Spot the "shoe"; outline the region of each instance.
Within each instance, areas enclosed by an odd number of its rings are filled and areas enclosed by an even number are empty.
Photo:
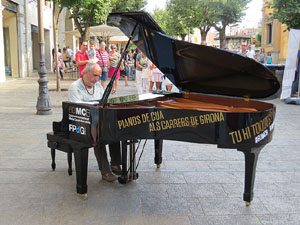
[[[122,175],[122,171],[120,166],[118,165],[116,166],[111,166],[111,169],[114,174],[118,175]]]
[[[125,84],[125,86],[129,86],[129,84]]]
[[[117,176],[111,173],[107,173],[102,175],[102,180],[105,180],[109,182],[113,182],[117,180],[119,178]]]

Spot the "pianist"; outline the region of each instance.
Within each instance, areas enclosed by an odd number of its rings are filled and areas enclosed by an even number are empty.
[[[86,66],[82,72],[83,76],[77,80],[72,83],[69,89],[69,100],[72,102],[85,102],[100,99],[103,94],[103,90],[102,85],[98,82],[102,72],[100,66],[96,63],[91,63]],[[96,112],[91,112],[92,122],[92,126],[91,131],[94,141],[94,150],[98,165],[102,175],[102,179],[111,182],[115,181],[118,177],[112,173],[112,171],[117,174],[121,172],[120,166],[121,162],[120,150],[120,146],[119,142],[114,144],[109,145],[111,159],[112,170],[109,163],[107,157],[106,149],[105,145],[97,143],[96,137],[97,137],[98,116],[92,114],[96,114],[98,111]]]

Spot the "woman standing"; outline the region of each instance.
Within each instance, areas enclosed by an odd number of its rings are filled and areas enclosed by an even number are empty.
[[[120,58],[120,54],[117,52],[116,51],[116,47],[113,43],[111,46],[111,52],[109,54],[109,68],[108,77],[111,78],[116,70],[116,68],[119,62]],[[120,77],[120,70],[118,70],[116,76],[114,83],[113,82],[112,94],[115,94],[118,85],[118,81]]]
[[[150,68],[152,72],[152,79],[150,80],[150,84],[149,91],[152,92],[154,84],[155,82],[156,86],[156,90],[160,90],[161,83],[162,81],[162,77],[163,75],[161,71],[152,63],[150,67]]]
[[[261,48],[259,58],[259,62],[263,64],[264,64],[265,60],[266,57],[264,48]]]
[[[143,93],[142,76],[142,71],[145,69],[147,69],[147,60],[148,60],[146,56],[145,56],[143,52],[141,52],[141,53],[137,55],[136,62],[136,82],[138,93],[138,94],[142,94]]]

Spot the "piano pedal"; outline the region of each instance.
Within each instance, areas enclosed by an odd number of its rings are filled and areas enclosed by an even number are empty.
[[[83,194],[77,194],[82,200],[86,200],[88,197],[87,193]]]

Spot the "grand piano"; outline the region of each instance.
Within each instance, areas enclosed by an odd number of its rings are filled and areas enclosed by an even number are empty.
[[[53,171],[55,167],[55,150],[61,150],[67,152],[69,165],[69,174],[72,175],[72,156],[74,152],[77,187],[77,193],[87,198],[87,179],[88,149],[92,146],[93,140],[91,132],[91,125],[94,117],[98,117],[99,122],[97,130],[98,140],[105,144],[116,142],[121,142],[122,152],[122,176],[118,178],[121,184],[138,178],[136,171],[136,143],[142,139],[153,139],[155,143],[155,152],[154,161],[158,168],[162,161],[163,140],[173,140],[187,142],[213,144],[220,148],[236,149],[245,155],[245,176],[243,200],[249,205],[253,198],[253,191],[257,161],[259,154],[263,147],[271,141],[274,130],[275,105],[255,99],[273,96],[280,87],[278,80],[268,68],[252,59],[229,51],[207,46],[202,46],[175,39],[166,35],[154,20],[145,12],[110,13],[109,20],[122,30],[139,49],[180,89],[180,93],[162,92],[157,92],[140,95],[132,95],[108,99],[114,77],[106,89],[102,98],[97,101],[85,103],[62,102],[63,114],[62,122],[53,122],[53,132],[47,133],[48,145],[51,150]]]

